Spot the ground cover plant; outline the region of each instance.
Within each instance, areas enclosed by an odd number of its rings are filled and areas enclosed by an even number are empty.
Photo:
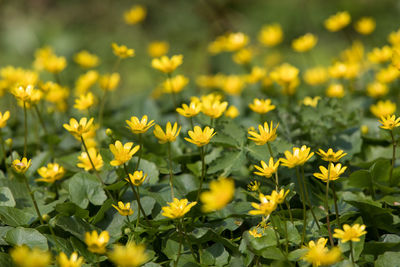
[[[400,229],[399,198],[400,168],[396,149],[399,141],[400,119],[397,115],[400,69],[400,26],[397,21],[385,21],[386,32],[377,32],[381,21],[374,16],[373,10],[336,8],[331,13],[318,17],[294,34],[278,19],[264,18],[255,29],[241,30],[234,22],[236,1],[204,1],[194,6],[212,24],[199,26],[199,35],[205,27],[212,32],[200,47],[174,48],[175,38],[145,38],[140,34],[154,28],[148,25],[156,21],[156,2],[122,6],[116,10],[118,25],[132,32],[130,37],[121,35],[108,40],[98,35],[102,49],[95,53],[77,39],[74,49],[64,55],[57,50],[58,45],[37,45],[23,64],[0,62],[0,266],[42,267],[47,266],[321,266],[400,266]],[[197,65],[193,50],[199,50],[202,64]],[[62,10],[69,5],[88,5],[60,1]],[[191,5],[178,1],[171,3],[184,9]],[[396,8],[392,1],[377,4]],[[142,43],[137,50],[131,37]],[[4,9],[11,13],[13,4],[5,5]],[[185,14],[190,23],[192,14]]]

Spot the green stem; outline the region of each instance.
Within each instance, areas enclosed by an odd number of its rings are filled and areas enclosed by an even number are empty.
[[[205,175],[205,159],[204,150],[204,146],[202,147],[200,147],[200,153],[202,165],[202,169],[201,174],[200,183],[197,196],[196,199],[197,203],[199,200],[200,196]]]
[[[329,189],[330,175],[330,171],[331,165],[329,161],[328,170],[328,175],[326,185],[325,203],[325,207],[327,212],[327,218],[326,216],[327,221],[327,225],[329,237],[330,244],[333,248],[334,245],[334,243],[333,241],[331,228],[330,221],[329,203],[328,201],[329,199]]]
[[[98,119],[100,127],[102,125],[103,115],[104,111],[105,101],[107,94],[108,91],[107,88],[103,90],[105,91],[104,92],[100,100],[99,106],[99,110]],[[111,79],[111,75],[110,78],[108,79]],[[108,87],[108,85],[106,86]]]
[[[136,224],[135,228],[136,226],[136,230],[137,229],[139,225],[140,215],[140,210],[142,209],[138,209],[138,214]],[[138,203],[140,203],[140,194],[139,187],[136,187],[137,191],[137,195]],[[145,216],[147,215],[143,214],[144,217],[147,217]]]
[[[285,233],[286,244],[285,248],[286,250],[286,254],[288,254],[289,241],[288,237],[287,222],[286,220],[283,220]],[[282,210],[282,206],[280,203],[279,205],[281,212],[283,209]],[[278,215],[280,216],[279,213]]]
[[[26,157],[27,151],[27,112],[26,103],[24,100],[23,104],[24,112],[24,150],[23,154],[25,158]]]
[[[391,187],[393,180],[392,182],[393,172],[396,156],[396,144],[393,132],[393,128],[390,132],[392,141],[393,150],[392,155],[392,159],[390,173],[389,180],[389,184]]]
[[[171,148],[171,144],[172,143],[168,142],[168,156],[169,172],[169,182],[171,191],[171,195],[172,201],[175,197],[174,195],[173,182],[173,178],[172,161]]]
[[[302,180],[304,188],[305,195],[312,215],[315,222],[319,230],[320,228],[320,226],[315,214],[312,207],[313,207],[310,200],[308,191],[307,186],[305,180],[304,172],[304,168],[302,164],[301,168],[302,174]]]
[[[275,173],[275,177],[276,191],[278,191],[279,185],[278,174],[277,170]],[[274,159],[274,158],[273,154],[272,149],[269,142],[267,142],[267,146],[270,154],[270,157]]]
[[[296,170],[296,175],[299,189],[300,193],[301,200],[303,208],[303,226],[301,238],[301,245],[305,244],[304,243],[306,231],[307,218],[306,215],[306,207],[305,203],[304,194],[299,172],[299,168],[297,165]]]
[[[43,219],[37,204],[36,200],[34,196],[34,194],[31,189],[27,178],[24,173],[23,178],[23,179],[28,190],[31,198],[34,205],[35,210],[38,216],[39,220],[42,226],[43,225],[44,225]]]
[[[36,112],[39,119],[39,121],[45,133],[45,135],[48,135],[47,129],[44,122],[43,117],[42,117],[40,112],[37,106],[38,105],[34,105],[35,112]]]
[[[355,266],[354,256],[353,251],[353,244],[351,240],[350,241],[350,255],[353,266]]]
[[[0,139],[1,147],[3,151],[3,157],[4,165],[8,174],[10,173],[9,170],[9,168],[6,161],[7,157],[7,153],[4,142],[3,135],[1,128],[0,129]]]
[[[184,223],[183,219],[182,217],[181,223],[183,231],[183,234],[184,238],[185,238],[190,250],[193,257],[197,262],[199,262],[201,261],[197,258],[195,253],[191,245],[189,238],[188,238],[186,229]]]
[[[182,240],[183,238],[181,234],[180,237],[178,251],[177,257],[175,262],[174,263],[174,267],[177,267],[181,254],[182,244]],[[179,222],[177,222],[176,228],[179,233],[180,233],[179,224]]]
[[[140,132],[138,135],[139,143],[140,147],[139,152],[137,164],[135,170],[138,170],[139,168],[142,155],[143,148],[142,135]]]
[[[275,235],[276,241],[277,245],[276,243],[277,248],[279,248],[283,254],[283,251],[280,244],[279,240],[280,240],[277,230],[275,226],[274,221],[272,218],[272,215],[270,220],[272,225],[272,229],[273,228]]]
[[[334,202],[335,211],[337,224],[337,227],[340,227],[340,222],[339,213],[337,201],[337,197],[335,188],[334,183],[332,183],[332,187]]]
[[[290,204],[285,198],[285,203],[288,209],[290,220],[293,225],[294,225],[293,217],[290,205]]]

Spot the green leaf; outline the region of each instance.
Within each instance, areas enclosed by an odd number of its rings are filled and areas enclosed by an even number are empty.
[[[61,216],[59,215],[52,219],[51,224],[55,224],[56,225],[65,231],[69,232],[70,233],[78,238],[82,240],[84,240],[84,234],[93,230],[94,227],[89,224],[82,219],[74,216],[66,217],[68,216]]]
[[[13,266],[12,260],[9,254],[1,252],[0,253],[0,266]]]
[[[36,216],[30,213],[11,207],[0,207],[0,218],[2,222],[8,225],[16,227],[17,226],[28,226],[33,221]]]
[[[217,266],[223,266],[228,263],[229,255],[229,254],[221,243],[216,243],[206,249],[206,251],[210,253],[216,262],[214,264]]]
[[[184,196],[191,192],[196,191],[198,190],[199,186],[199,178],[189,174],[181,174],[183,175],[174,176],[174,187],[178,190],[180,194]]]
[[[207,170],[207,174],[213,174],[222,171],[221,176],[228,176],[232,172],[237,170],[242,166],[246,159],[245,154],[243,151],[235,151],[233,152],[228,152],[224,154],[219,158],[218,159],[214,165],[210,166]]]
[[[18,227],[13,229],[12,229],[7,232],[5,239],[9,244],[13,246],[22,245],[26,245],[30,247],[31,248],[37,247],[43,250],[48,250],[48,246],[46,237],[40,233],[40,232],[35,229]]]
[[[400,252],[385,252],[384,254],[379,256],[377,260],[375,262],[375,267],[386,267],[390,266],[392,267],[396,266],[400,266]]]
[[[12,194],[11,190],[7,187],[0,187],[0,206],[4,206],[13,207],[17,204],[16,203]]]
[[[81,218],[86,219],[89,217],[89,211],[81,208],[75,204],[71,202],[69,202],[65,203],[57,204],[55,208],[57,212],[61,215],[68,216],[72,216],[74,215]]]
[[[107,198],[102,186],[101,182],[93,175],[86,172],[81,172],[76,174],[70,178],[69,187],[69,191],[70,197],[72,202],[76,204],[83,209],[87,207],[90,202],[95,205],[102,205]]]
[[[0,226],[0,245],[8,245],[8,243],[4,240],[4,236],[5,237],[7,232],[12,229],[13,229],[13,227],[7,226]]]

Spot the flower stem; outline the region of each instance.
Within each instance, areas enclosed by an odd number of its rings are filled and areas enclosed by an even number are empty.
[[[173,176],[172,163],[171,148],[171,144],[172,143],[168,142],[168,156],[169,172],[169,181],[171,192],[171,197],[173,201],[174,197],[173,180]]]
[[[274,230],[276,241],[277,245],[276,243],[277,248],[279,248],[283,254],[283,251],[280,244],[279,240],[280,240],[277,230],[276,226],[275,228],[274,220],[272,219],[272,215],[270,219],[272,226],[273,230]]]
[[[299,172],[299,167],[296,167],[296,173],[298,185],[300,193],[301,200],[303,208],[303,226],[301,240],[301,245],[304,244],[306,229],[307,220],[306,213],[306,207],[305,203],[304,194]]]
[[[284,225],[285,234],[286,244],[285,248],[286,250],[286,254],[288,254],[289,241],[288,237],[287,222],[286,220],[283,221]],[[281,212],[283,209],[282,210],[282,206],[280,203],[279,205]]]
[[[304,168],[302,164],[301,168],[302,174],[302,180],[304,188],[305,195],[312,215],[315,222],[318,228],[319,230],[320,228],[320,226],[315,214],[312,208],[312,205],[309,196],[307,186],[305,180],[304,172]]]
[[[332,187],[334,202],[335,211],[336,217],[337,227],[340,227],[340,222],[339,213],[337,201],[337,197],[335,188],[334,183],[332,183]]]
[[[279,185],[278,174],[277,170],[275,173],[275,177],[276,191],[278,191]],[[272,149],[269,142],[267,142],[267,146],[270,154],[270,158],[271,156],[274,160],[274,158],[273,154]]]
[[[393,181],[392,180],[393,172],[396,156],[396,144],[393,132],[393,128],[390,132],[391,133],[392,145],[393,146],[392,159],[390,172],[389,181],[389,186],[391,186]]]
[[[196,199],[197,203],[199,200],[199,199],[201,192],[204,179],[205,175],[205,159],[204,146],[202,147],[200,147],[200,153],[202,164],[202,168],[200,182],[198,193]]]
[[[1,147],[3,151],[3,157],[4,165],[8,174],[10,174],[9,172],[9,168],[6,161],[7,159],[7,153],[4,143],[3,134],[1,130],[1,127],[0,130],[0,139]]]
[[[48,135],[47,129],[44,122],[43,117],[42,117],[38,107],[36,106],[38,105],[34,105],[35,112],[36,112],[39,119],[39,121],[44,131],[45,135]]]
[[[142,155],[143,145],[142,139],[142,135],[140,132],[138,135],[138,139],[140,140],[138,140],[140,148],[139,151],[138,159],[135,170],[138,170],[139,168]]]
[[[23,154],[25,158],[26,157],[27,151],[27,112],[26,103],[24,100],[23,104],[24,112],[24,150]]]
[[[185,238],[190,250],[193,257],[197,262],[199,262],[201,261],[197,258],[195,253],[191,245],[189,238],[188,238],[186,229],[184,223],[183,219],[182,217],[181,223],[183,231],[182,231],[184,238]]]
[[[140,215],[140,210],[144,208],[140,207],[142,208],[138,209],[138,214],[136,224],[135,228],[136,226],[136,230],[137,229],[139,225]],[[137,191],[137,195],[138,203],[140,203],[140,194],[139,187],[136,187]],[[144,217],[147,217],[145,216],[147,215],[143,214]]]
[[[285,204],[287,207],[289,213],[289,217],[292,224],[294,225],[293,217],[291,209],[290,204],[286,199],[285,197]]]
[[[182,243],[183,236],[181,235],[180,234],[179,244],[177,256],[176,261],[174,263],[174,267],[177,267],[178,265],[179,260],[181,255]],[[179,226],[179,222],[177,222],[176,228],[179,233],[180,233]]]
[[[330,221],[330,216],[328,200],[329,200],[329,189],[330,175],[330,171],[331,165],[329,161],[328,170],[328,175],[326,185],[325,203],[325,207],[327,214],[327,218],[326,216],[327,221],[327,225],[329,237],[330,245],[333,246],[334,246],[334,242],[333,241],[331,228]]]
[[[39,220],[42,226],[43,225],[44,225],[43,219],[37,204],[36,200],[34,196],[34,194],[31,189],[28,180],[24,173],[23,178],[23,179],[28,191],[29,191],[30,196],[34,205],[35,210],[38,216]]]

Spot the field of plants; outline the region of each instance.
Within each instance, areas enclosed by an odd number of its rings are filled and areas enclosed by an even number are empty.
[[[241,0],[103,1],[32,0],[28,1],[0,1],[0,266],[37,267],[118,266],[122,267],[193,266],[400,266],[400,163],[398,149],[400,138],[400,119],[397,109],[400,97],[400,5],[394,0],[321,1],[317,0],[245,1]]]

